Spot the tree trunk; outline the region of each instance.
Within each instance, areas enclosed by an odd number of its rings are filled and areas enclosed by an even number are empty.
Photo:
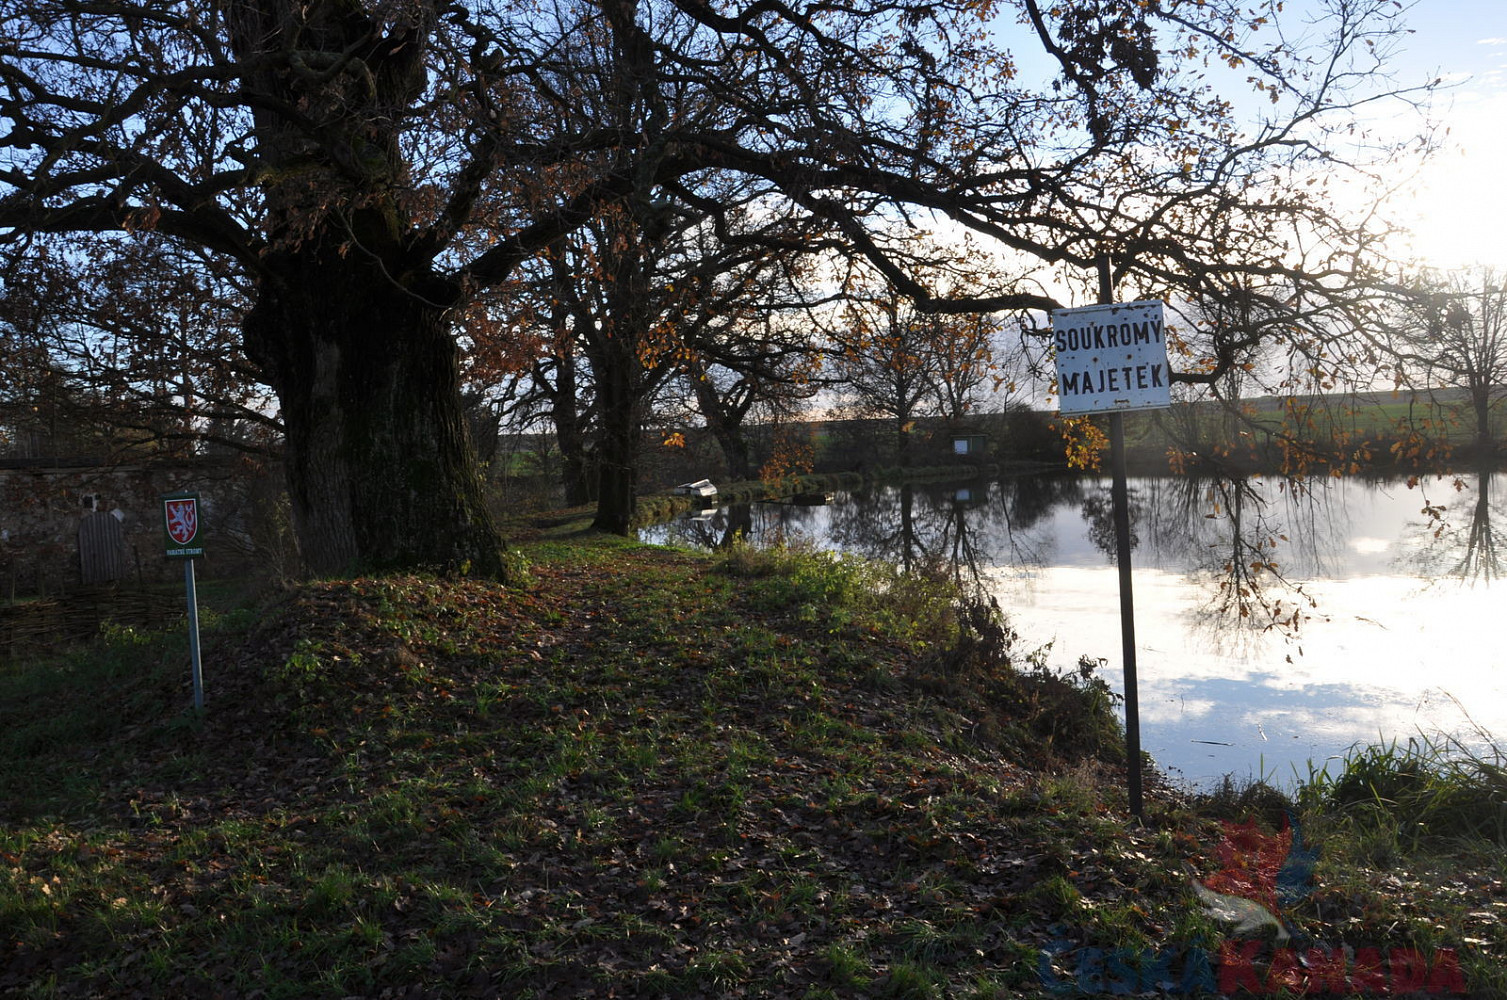
[[[584,326],[584,345],[596,382],[601,432],[597,451],[598,479],[597,512],[592,526],[598,530],[626,536],[632,532],[643,426],[650,393],[668,369],[650,358],[657,353],[650,348],[652,285],[649,252],[637,223],[621,215],[606,227],[609,266],[603,269],[604,303],[599,324]]]
[[[639,396],[636,357],[605,357],[608,352],[618,356],[611,338],[607,338],[606,349],[592,357],[593,368],[597,373],[597,386],[600,408],[601,430],[597,455],[598,473],[597,512],[592,526],[598,530],[626,536],[631,533],[636,500],[637,474],[641,445],[643,403]]]
[[[426,296],[422,278],[400,286],[382,263],[315,239],[268,258],[269,271],[245,328],[248,353],[262,365],[281,402],[286,438],[286,470],[296,533],[307,568],[321,576],[413,568],[502,576],[502,542],[488,510],[460,399],[456,349],[439,306]]]
[[[1490,421],[1490,386],[1472,387],[1471,394],[1476,419],[1478,459],[1482,459],[1492,454],[1494,450],[1494,443],[1491,432]]]
[[[721,448],[728,468],[728,478],[733,481],[746,481],[753,478],[750,445],[743,433],[742,418],[747,409],[723,400],[707,376],[704,366],[698,363],[692,371],[692,385],[699,409],[708,428]]]
[[[594,456],[588,453],[580,436],[560,432],[557,427],[564,465],[562,476],[565,505],[572,507],[587,505],[595,501],[597,496],[598,478]]]
[[[903,469],[910,468],[910,435],[911,421],[907,411],[897,415],[896,420],[896,461],[898,466]]]
[[[581,411],[580,389],[575,357],[568,346],[557,359],[556,382],[551,400],[551,404],[557,439],[563,461],[563,487],[566,506],[584,505],[596,500],[595,457],[589,452],[585,427],[586,422]]]
[[[461,403],[456,350],[445,316],[462,291],[438,276],[400,193],[415,188],[402,140],[405,119],[428,85],[424,56],[437,14],[426,4],[388,12],[353,3],[269,2],[228,4],[226,21],[235,51],[244,61],[242,83],[252,112],[268,249],[262,254],[255,305],[244,323],[245,344],[279,397],[286,437],[285,465],[296,534],[308,569],[319,575],[421,568],[502,576],[502,543],[488,510]]]
[[[735,482],[752,480],[754,476],[750,445],[739,429],[733,428],[717,435],[717,439],[721,446],[728,465],[730,479]]]

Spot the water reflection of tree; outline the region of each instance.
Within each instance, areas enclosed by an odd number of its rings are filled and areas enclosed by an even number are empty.
[[[1047,565],[1054,558],[1052,519],[1059,512],[1076,508],[1088,524],[1090,540],[1112,559],[1114,538],[1107,483],[1074,477],[1020,477],[993,483],[885,487],[844,495],[836,506],[821,508],[768,504],[723,510],[674,526],[667,541],[707,548],[724,546],[741,533],[760,545],[818,538],[819,544],[900,565],[911,571],[944,572],[971,586],[993,574]],[[1330,573],[1348,528],[1343,483],[1298,487],[1283,480],[1247,479],[1152,478],[1131,481],[1132,528],[1138,540],[1137,569],[1163,568],[1205,585],[1207,596],[1196,606],[1190,626],[1222,645],[1274,628],[1293,632],[1307,615],[1322,614],[1298,581]],[[1501,562],[1491,529],[1488,476],[1477,489],[1477,513],[1468,524],[1437,526],[1419,557],[1432,573],[1487,578],[1499,574]]]
[[[1117,532],[1114,520],[1113,498],[1111,488],[1106,486],[1096,488],[1083,497],[1081,504],[1081,514],[1088,527],[1089,539],[1096,549],[1104,553],[1113,564],[1117,562],[1118,549]],[[1127,510],[1131,550],[1137,549],[1140,540],[1136,529],[1145,516],[1145,506],[1139,489],[1127,487]]]
[[[1472,585],[1478,582],[1487,585],[1503,576],[1503,558],[1494,529],[1494,517],[1500,516],[1500,505],[1492,502],[1493,472],[1487,468],[1477,468],[1475,476],[1474,501],[1465,506],[1464,517],[1458,516],[1449,505],[1424,502],[1423,513],[1418,529],[1423,539],[1410,558],[1411,568],[1421,576],[1431,579],[1451,579]],[[1464,479],[1456,479],[1456,494],[1463,494]]]
[[[907,486],[874,490],[851,494],[844,503],[838,504],[832,511],[830,534],[834,547],[870,558],[891,561],[903,566],[911,566],[920,547],[912,525],[913,487]]]
[[[792,504],[738,504],[705,510],[670,521],[648,534],[657,536],[662,532],[662,543],[699,549],[712,550],[727,548],[740,540],[757,540],[763,544],[784,543],[804,537],[814,537],[812,509],[793,505]]]
[[[1273,629],[1294,633],[1315,603],[1298,582],[1294,571],[1311,570],[1322,560],[1325,542],[1335,537],[1342,515],[1325,486],[1312,489],[1297,484],[1245,478],[1195,479],[1155,479],[1146,484],[1147,529],[1158,562],[1182,566],[1190,577],[1209,583],[1208,597],[1195,611],[1198,626],[1212,636],[1229,639],[1228,632]]]
[[[1137,480],[1127,488],[1132,549],[1142,551],[1136,562],[1141,568],[1166,567],[1185,573],[1190,580],[1207,585],[1208,596],[1192,610],[1189,630],[1202,633],[1210,644],[1227,651],[1249,644],[1251,634],[1276,626],[1294,630],[1299,622],[1301,588],[1289,582],[1277,562],[1277,548],[1291,537],[1261,483],[1244,478],[1215,479],[1182,477]],[[1117,543],[1110,486],[1094,485],[1082,497],[1080,509],[1091,543],[1113,564],[1116,560]]]
[[[1294,633],[1315,605],[1298,580],[1327,562],[1345,523],[1343,507],[1326,486],[1300,490],[1291,484],[1255,479],[1160,478],[1134,481],[1130,490],[1131,529],[1140,542],[1137,566],[1169,568],[1205,585],[1207,597],[1195,607],[1189,627],[1222,648],[1251,642],[1268,629]],[[967,583],[981,583],[990,570],[1046,565],[1053,536],[1047,528],[1054,511],[1076,507],[1087,525],[1090,541],[1112,561],[1116,547],[1108,484],[1085,479],[1037,477],[994,483],[986,489],[892,487],[861,494],[832,511],[831,538],[836,547],[917,570],[944,571]]]
[[[1075,476],[1031,476],[1001,481],[999,485],[1000,522],[1001,528],[999,545],[1008,555],[1008,562],[1018,566],[1043,566],[1049,557],[1050,536],[1039,530],[1058,507],[1079,501],[1084,491],[1084,480]]]
[[[1057,506],[1082,491],[1077,479],[1036,477],[1007,480],[991,484],[973,483],[923,487],[909,485],[879,489],[855,496],[832,510],[831,536],[838,547],[867,557],[893,562],[911,571],[943,572],[968,585],[980,584],[989,570],[1003,566],[1038,565],[1045,561],[1049,539],[1039,528]]]
[[[869,558],[891,562],[909,571],[935,567],[948,546],[946,526],[953,522],[950,514],[945,515],[928,494],[921,494],[918,502],[918,490],[913,484],[883,488],[852,496],[851,501],[834,508],[830,528],[833,541],[841,548]]]
[[[782,502],[768,502],[751,505],[752,519],[747,534],[759,544],[798,544],[804,541],[820,537],[819,522],[824,506]]]
[[[716,509],[709,509],[678,518],[665,524],[658,529],[650,529],[647,533],[651,535],[663,534],[663,544],[675,545],[699,549],[714,549],[724,547],[729,544],[741,534],[749,534],[749,509],[746,504]]]

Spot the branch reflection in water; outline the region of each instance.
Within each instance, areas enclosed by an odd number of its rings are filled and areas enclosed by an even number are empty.
[[[1507,688],[1495,666],[1502,564],[1494,522],[1501,519],[1502,476],[1487,471],[1420,481],[1347,479],[1295,484],[1278,479],[1143,478],[1131,480],[1144,747],[1165,767],[1197,784],[1231,773],[1287,782],[1359,742],[1407,738],[1420,732],[1471,737],[1471,722],[1507,736]],[[991,587],[1029,648],[1050,645],[1048,663],[1070,670],[1081,655],[1110,658],[1106,676],[1116,683],[1119,627],[1107,480],[1078,477],[1023,477],[985,483],[885,487],[838,496],[830,507],[759,504],[647,530],[645,540],[714,547],[740,534],[756,544],[795,540],[913,567],[941,568]]]

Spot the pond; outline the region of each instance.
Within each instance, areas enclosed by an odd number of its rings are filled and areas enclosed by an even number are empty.
[[[1494,529],[1504,477],[1484,472],[1409,482],[1329,479],[1296,488],[1281,480],[1132,479],[1130,487],[1142,746],[1173,776],[1203,786],[1228,773],[1290,784],[1358,744],[1447,735],[1477,745],[1486,733],[1507,734],[1507,682],[1500,669],[1506,589]],[[1025,477],[962,485],[889,487],[838,495],[827,507],[768,504],[711,512],[645,531],[644,540],[710,547],[739,529],[755,544],[785,539],[910,565],[942,563],[987,584],[1006,611],[1025,651],[1045,646],[1052,667],[1071,670],[1082,656],[1106,659],[1102,676],[1123,691],[1118,590],[1108,478]]]

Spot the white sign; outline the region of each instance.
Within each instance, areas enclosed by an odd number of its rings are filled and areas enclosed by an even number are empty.
[[[1155,409],[1170,407],[1170,370],[1167,359],[1162,301],[1142,301],[1053,311],[1052,320],[1060,410],[1064,414]]]

